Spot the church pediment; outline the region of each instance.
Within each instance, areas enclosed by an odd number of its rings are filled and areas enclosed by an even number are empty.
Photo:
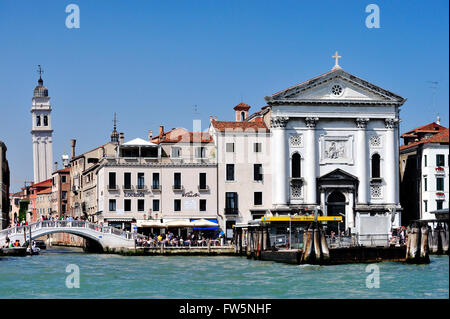
[[[350,181],[354,182],[358,180],[357,177],[354,176],[348,173],[343,170],[338,168],[329,173],[326,174],[318,178],[320,182],[329,181]]]
[[[330,104],[390,104],[402,105],[405,101],[405,99],[395,94],[350,74],[339,68],[331,71],[322,75],[294,86],[274,94],[266,98],[269,105],[282,104],[319,104],[323,103]]]

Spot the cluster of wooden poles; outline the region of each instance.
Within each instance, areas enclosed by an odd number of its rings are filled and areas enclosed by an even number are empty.
[[[301,256],[300,263],[317,264],[327,264],[330,259],[330,255],[326,239],[325,233],[323,229],[320,224],[316,222],[312,222],[307,229],[303,234],[303,247]]]
[[[414,222],[411,226],[407,226],[407,233],[406,262],[409,263],[419,264],[422,263],[430,263],[429,254],[429,235],[430,227],[425,223]]]
[[[428,236],[429,242],[430,253],[435,254],[448,254],[449,232],[448,225],[444,223],[443,224],[444,228],[440,225],[433,230],[429,232]]]

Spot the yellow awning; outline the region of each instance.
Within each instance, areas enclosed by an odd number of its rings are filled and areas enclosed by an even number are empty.
[[[278,220],[279,222],[284,221],[288,222],[291,221],[314,221],[314,216],[290,216],[292,217],[286,216],[265,216],[260,218],[263,221],[277,222]],[[342,221],[342,216],[318,216],[317,219],[319,221]]]

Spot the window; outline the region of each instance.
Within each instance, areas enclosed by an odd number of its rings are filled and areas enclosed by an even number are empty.
[[[66,213],[66,204],[62,204],[61,211],[62,209],[61,213],[64,214]]]
[[[109,172],[109,188],[112,189],[116,189],[116,173],[114,172]]]
[[[435,209],[439,210],[443,209],[443,202],[445,201],[441,200],[436,200],[436,206],[437,208]]]
[[[424,167],[425,167],[429,166],[427,164],[427,155],[424,155]]]
[[[206,211],[206,199],[200,199],[199,205],[200,207],[200,211]]]
[[[181,211],[181,200],[179,199],[175,199],[174,202],[174,211]]]
[[[262,150],[262,143],[255,143],[253,144],[254,146],[254,152],[257,153],[261,152]]]
[[[153,211],[159,211],[160,204],[160,200],[158,199],[154,199],[152,203],[153,205]]]
[[[36,118],[36,126],[41,126],[41,119],[40,115],[37,115]]]
[[[62,199],[62,200],[66,200],[67,198],[67,191],[62,191],[61,195]]]
[[[254,164],[254,181],[262,181],[263,179],[262,168],[262,164]]]
[[[445,158],[443,154],[437,154],[436,157],[436,166],[441,167],[445,166]]]
[[[437,177],[436,180],[436,190],[439,191],[444,191],[444,178],[442,177]]]
[[[424,211],[427,212],[428,212],[428,201],[426,200],[424,200]]]
[[[181,189],[181,173],[174,173],[174,188],[177,189]]]
[[[131,199],[125,199],[124,202],[124,211],[131,211]]]
[[[181,147],[172,147],[171,149],[172,153],[172,157],[174,158],[178,158],[181,157]]]
[[[199,188],[201,189],[205,189],[207,188],[206,181],[206,173],[200,173],[199,176]]]
[[[245,113],[243,110],[241,113],[241,121],[244,121],[245,119]]]
[[[138,211],[144,211],[145,207],[145,200],[143,199],[138,199]]]
[[[196,150],[196,158],[205,158],[206,156],[206,148],[204,147],[197,147]]]
[[[234,152],[234,143],[226,143],[226,152]]]
[[[229,181],[234,181],[234,164],[226,164],[226,180]]]
[[[237,197],[237,193],[235,192],[226,192],[226,200],[225,205],[226,213],[236,213],[238,209]]]
[[[44,115],[43,120],[43,124],[44,126],[48,126],[48,116],[46,115]]]
[[[129,172],[125,172],[124,175],[124,188],[127,189],[131,189],[131,173]]]
[[[61,176],[61,183],[66,183],[67,181],[66,176]]]
[[[254,204],[255,206],[262,205],[262,192],[254,192]]]
[[[424,177],[424,191],[427,191],[427,177]]]
[[[137,176],[137,188],[140,189],[144,189],[145,184],[144,173],[138,173]]]
[[[300,178],[301,176],[301,158],[300,154],[296,153],[294,154],[293,154],[291,162],[291,174],[292,178]]]
[[[116,211],[116,200],[114,199],[110,199],[109,202],[109,211]]]
[[[159,184],[160,186],[159,179],[159,173],[153,173],[152,188],[155,189],[159,189]]]
[[[371,160],[371,177],[374,178],[380,178],[380,155],[378,154],[373,154]]]

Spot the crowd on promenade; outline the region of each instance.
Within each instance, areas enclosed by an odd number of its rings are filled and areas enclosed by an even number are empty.
[[[223,232],[216,236],[210,236],[208,237],[202,234],[189,234],[186,236],[177,236],[170,232],[167,234],[150,234],[147,239],[138,238],[136,244],[140,247],[162,247],[160,246],[169,247],[187,247],[191,246],[204,247],[208,246],[208,243],[211,246],[223,246],[226,242]]]

